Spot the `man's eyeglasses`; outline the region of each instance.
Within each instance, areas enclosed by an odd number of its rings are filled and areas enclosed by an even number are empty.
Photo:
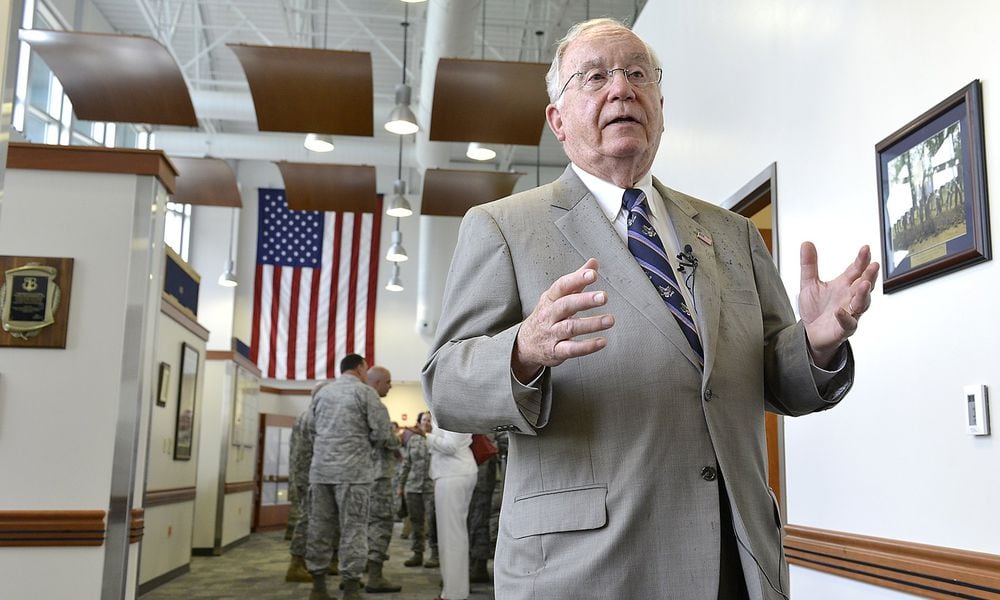
[[[637,65],[628,67],[608,69],[600,68],[593,68],[586,71],[577,71],[571,75],[556,98],[560,98],[572,82],[578,79],[578,85],[580,90],[588,92],[596,92],[601,90],[613,79],[616,72],[620,71],[628,82],[633,86],[640,88],[659,84],[662,78],[662,69],[647,65]]]

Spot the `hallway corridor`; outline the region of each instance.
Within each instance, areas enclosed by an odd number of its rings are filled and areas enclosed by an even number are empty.
[[[140,600],[241,600],[252,598],[267,600],[305,600],[309,597],[310,583],[285,583],[284,576],[289,560],[288,543],[283,537],[284,531],[253,533],[248,540],[218,557],[192,556],[191,571],[140,596]],[[409,541],[399,538],[401,525],[397,522],[390,547],[390,558],[384,565],[384,574],[390,580],[403,588],[401,592],[392,594],[364,594],[372,599],[399,600],[432,600],[440,591],[440,569],[403,567],[403,562],[410,556]],[[493,588],[491,584],[472,584],[469,600],[494,600]],[[339,586],[339,577],[330,576],[327,582],[332,592]]]

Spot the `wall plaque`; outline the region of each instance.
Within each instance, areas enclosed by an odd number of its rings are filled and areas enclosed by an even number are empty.
[[[10,256],[0,256],[0,346],[13,347],[32,347],[65,348],[67,331],[73,258],[57,258]]]

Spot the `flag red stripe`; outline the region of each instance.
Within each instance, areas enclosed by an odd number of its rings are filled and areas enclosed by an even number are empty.
[[[367,291],[366,354],[366,361],[371,365],[376,364],[374,352],[375,340],[375,325],[376,299],[378,294],[381,232],[381,228],[383,201],[383,195],[379,194],[376,199],[376,210],[373,216],[372,232],[370,241],[368,290]]]
[[[254,289],[254,297],[251,340],[251,353],[250,360],[256,365],[258,361],[258,356],[260,336],[260,314],[261,308],[260,304],[262,291],[262,277],[263,265],[259,263],[256,265]]]
[[[278,334],[278,325],[280,310],[281,267],[276,265],[273,268],[271,295],[271,321],[268,377],[273,379],[276,375],[276,365]]]
[[[336,358],[335,354],[336,348],[336,320],[339,284],[339,275],[341,252],[343,217],[343,213],[337,212],[335,216],[334,230],[333,253],[331,272],[330,302],[327,337],[327,378],[333,378],[335,372]]]
[[[362,220],[362,213],[355,213],[352,242],[349,283],[347,317],[347,321],[345,334],[346,338],[346,352],[351,353],[355,352],[355,326],[356,300],[358,277],[358,255],[360,247],[360,239]]]
[[[291,296],[289,307],[289,311],[287,345],[287,350],[286,379],[296,379],[296,357],[298,328],[299,296],[301,284],[301,268],[293,268],[292,273]]]
[[[319,269],[316,269],[313,274],[311,285],[308,333],[306,379],[315,379],[317,374],[315,372],[316,352],[318,309],[320,284],[321,274]]]

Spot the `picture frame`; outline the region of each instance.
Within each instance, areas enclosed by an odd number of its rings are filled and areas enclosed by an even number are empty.
[[[169,363],[161,362],[159,364],[156,405],[163,407],[167,406],[167,400],[169,391],[171,367]]]
[[[985,163],[981,83],[974,80],[876,145],[883,276],[883,292],[888,294],[939,276],[991,259],[991,252]]]
[[[178,391],[178,402],[175,428],[173,460],[190,460],[194,443],[196,396],[200,356],[199,350],[183,342],[182,347],[179,372],[180,376]]]

